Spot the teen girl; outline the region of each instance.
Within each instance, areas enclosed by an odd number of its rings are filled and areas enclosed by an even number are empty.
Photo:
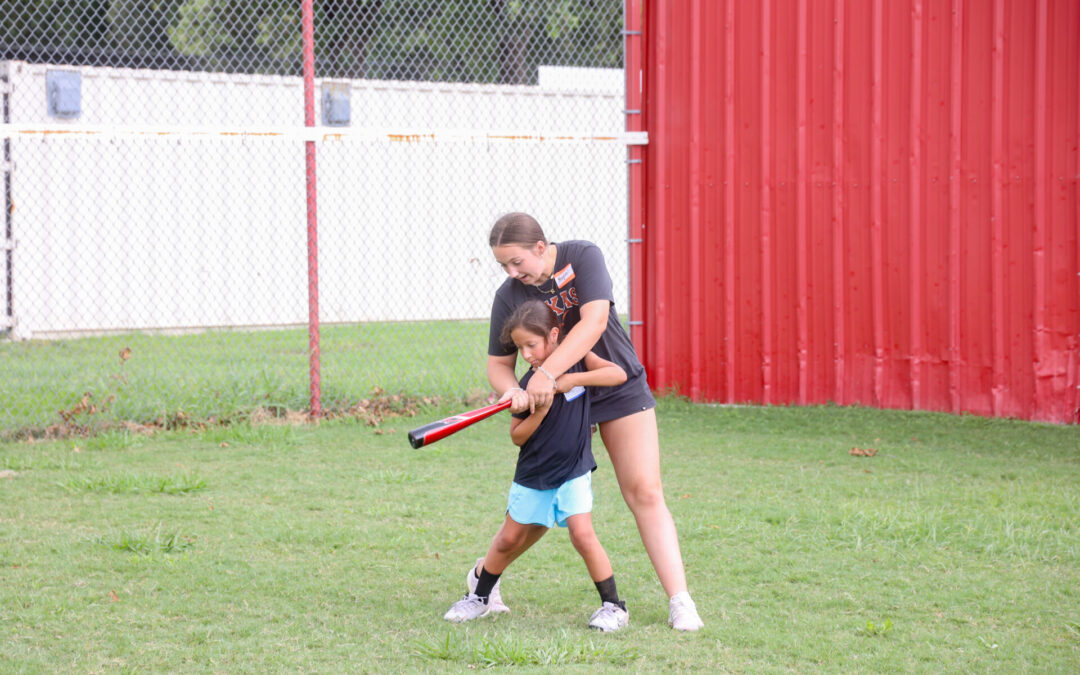
[[[585,387],[610,387],[626,382],[626,373],[618,366],[590,352],[560,375],[558,387],[545,403],[512,415],[511,440],[521,448],[509,497],[506,517],[488,550],[481,568],[470,573],[465,596],[448,610],[444,618],[455,623],[479,618],[493,611],[491,595],[505,568],[555,525],[568,528],[571,542],[584,560],[603,603],[590,617],[589,626],[604,631],[618,630],[628,624],[628,613],[617,593],[612,566],[592,527],[591,514],[592,505],[591,472],[597,468],[591,450],[591,433],[589,417],[590,390]],[[545,362],[558,345],[560,331],[555,314],[540,300],[520,304],[504,323],[499,339],[514,346],[531,368],[519,382],[525,388],[534,377],[546,378]]]
[[[532,410],[550,404],[564,374],[590,351],[620,366],[627,374],[627,381],[618,387],[596,390],[590,407],[590,422],[597,425],[612,462],[622,495],[634,516],[642,541],[669,600],[669,622],[676,630],[697,630],[703,626],[687,588],[676,528],[663,496],[660,472],[659,443],[654,400],[648,388],[645,373],[615,310],[611,279],[599,248],[587,241],[549,242],[537,221],[526,213],[509,213],[496,220],[488,239],[495,259],[510,276],[497,291],[492,307],[487,370],[491,386],[505,399],[513,397],[512,411]],[[502,344],[498,335],[505,318],[519,305],[531,299],[541,299],[558,314],[566,333],[561,343],[544,363],[544,370],[521,390],[515,377],[516,353]],[[496,591],[495,603],[498,610],[507,611]]]

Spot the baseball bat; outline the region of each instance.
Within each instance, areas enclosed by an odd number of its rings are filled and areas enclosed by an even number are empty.
[[[503,402],[490,405],[470,411],[448,417],[432,423],[415,428],[407,434],[412,448],[417,449],[435,442],[505,409],[511,407],[512,399],[508,399]]]

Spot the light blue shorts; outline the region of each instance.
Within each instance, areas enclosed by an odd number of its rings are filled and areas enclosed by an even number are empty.
[[[513,482],[509,493],[507,512],[511,519],[521,524],[535,524],[550,528],[555,526],[566,527],[566,520],[569,516],[592,512],[593,498],[591,487],[591,471],[577,478],[571,479],[557,488],[545,490],[536,490]]]

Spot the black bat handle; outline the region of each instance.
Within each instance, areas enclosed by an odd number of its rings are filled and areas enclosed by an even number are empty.
[[[445,422],[436,422],[411,430],[408,435],[410,444],[413,449],[419,449],[425,445],[425,434],[432,430],[445,426]]]

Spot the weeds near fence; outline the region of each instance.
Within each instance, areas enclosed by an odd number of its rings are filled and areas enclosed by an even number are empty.
[[[62,420],[62,424],[54,425],[52,432],[60,436],[86,436],[99,426],[95,422],[106,415],[119,397],[123,396],[123,391],[128,383],[124,370],[124,366],[132,354],[132,350],[126,346],[118,351],[119,367],[117,371],[108,375],[105,381],[107,385],[105,390],[96,394],[91,391],[85,391],[75,403],[66,408],[62,408],[56,412]]]

